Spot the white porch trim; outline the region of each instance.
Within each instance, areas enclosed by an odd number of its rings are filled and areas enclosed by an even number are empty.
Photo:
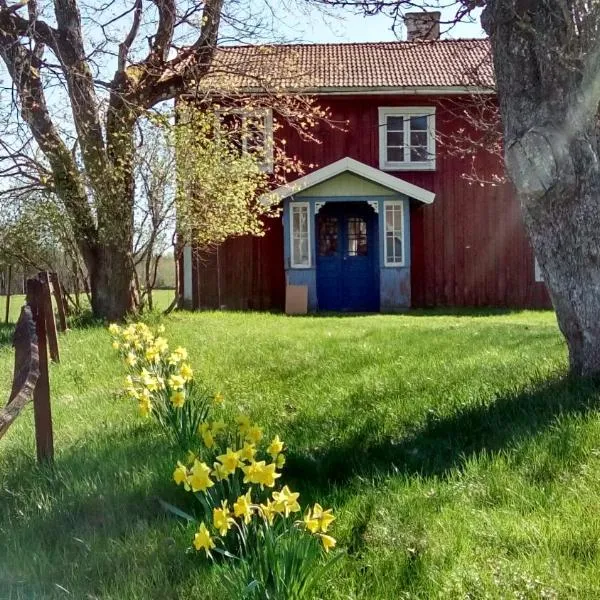
[[[434,193],[351,158],[346,157],[319,169],[309,174],[276,189],[264,196],[270,200],[281,200],[325,181],[345,172],[349,172],[387,188],[430,205],[435,199]]]

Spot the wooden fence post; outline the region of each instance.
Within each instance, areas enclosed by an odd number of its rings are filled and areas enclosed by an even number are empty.
[[[56,324],[52,302],[50,287],[50,280],[48,272],[40,272],[39,277],[41,282],[40,303],[43,307],[43,314],[45,321],[45,335],[49,349],[50,358],[54,362],[59,363],[60,359],[57,332]]]
[[[65,332],[67,328],[66,319],[66,313],[63,295],[58,275],[55,271],[50,274],[50,281],[58,312],[58,328],[60,332]]]
[[[49,298],[49,293],[45,295],[43,276],[36,279],[28,279],[27,284],[27,301],[31,308],[36,325],[36,332],[38,341],[39,359],[39,377],[36,383],[33,396],[34,404],[34,416],[36,436],[36,445],[38,462],[51,462],[54,455],[52,421],[50,398],[48,366],[47,329],[47,317],[46,312],[47,304],[46,297]]]
[[[6,305],[5,320],[5,324],[8,324],[9,320],[10,308],[11,293],[12,265],[8,265],[8,269],[6,285]]]

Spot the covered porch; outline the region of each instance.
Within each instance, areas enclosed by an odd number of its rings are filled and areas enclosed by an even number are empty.
[[[274,191],[283,201],[284,263],[287,286],[306,286],[309,311],[374,312],[391,312],[411,307],[411,278],[410,199],[428,204],[434,201],[435,195],[429,191],[350,158],[344,158]]]

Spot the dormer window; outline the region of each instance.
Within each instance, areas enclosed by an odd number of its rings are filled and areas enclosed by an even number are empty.
[[[379,107],[379,129],[380,169],[389,171],[402,170],[435,170],[435,107]]]
[[[224,111],[219,111],[220,125],[226,128],[234,145],[243,153],[255,155],[260,162],[262,170],[266,172],[273,172],[273,125],[272,110],[266,108],[253,110],[235,109]]]

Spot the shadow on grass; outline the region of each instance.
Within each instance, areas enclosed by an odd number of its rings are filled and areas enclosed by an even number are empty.
[[[59,453],[53,466],[36,467],[33,457],[20,454],[12,458],[5,478],[0,486],[0,521],[10,533],[11,551],[0,548],[0,597],[47,598],[64,597],[65,593],[56,588],[54,582],[60,582],[75,597],[102,597],[113,586],[126,588],[134,568],[145,574],[152,565],[163,565],[164,581],[159,582],[161,598],[177,598],[176,584],[192,576],[198,567],[198,561],[184,554],[189,535],[158,503],[159,498],[189,510],[185,503],[193,501],[172,482],[172,469],[182,452],[171,446],[157,429],[151,426],[138,425],[125,428],[109,436],[98,431],[98,438],[77,442],[72,449]]]
[[[548,428],[561,415],[585,414],[600,406],[600,383],[590,380],[580,380],[567,377],[550,381],[536,387],[493,399],[488,403],[468,407],[449,416],[440,416],[431,410],[422,426],[400,438],[377,439],[377,423],[367,423],[352,437],[344,442],[313,453],[290,452],[286,468],[289,476],[299,481],[309,481],[318,487],[347,482],[355,476],[397,473],[427,477],[446,477],[454,470],[461,469],[467,459],[483,452],[495,453],[508,448]]]

